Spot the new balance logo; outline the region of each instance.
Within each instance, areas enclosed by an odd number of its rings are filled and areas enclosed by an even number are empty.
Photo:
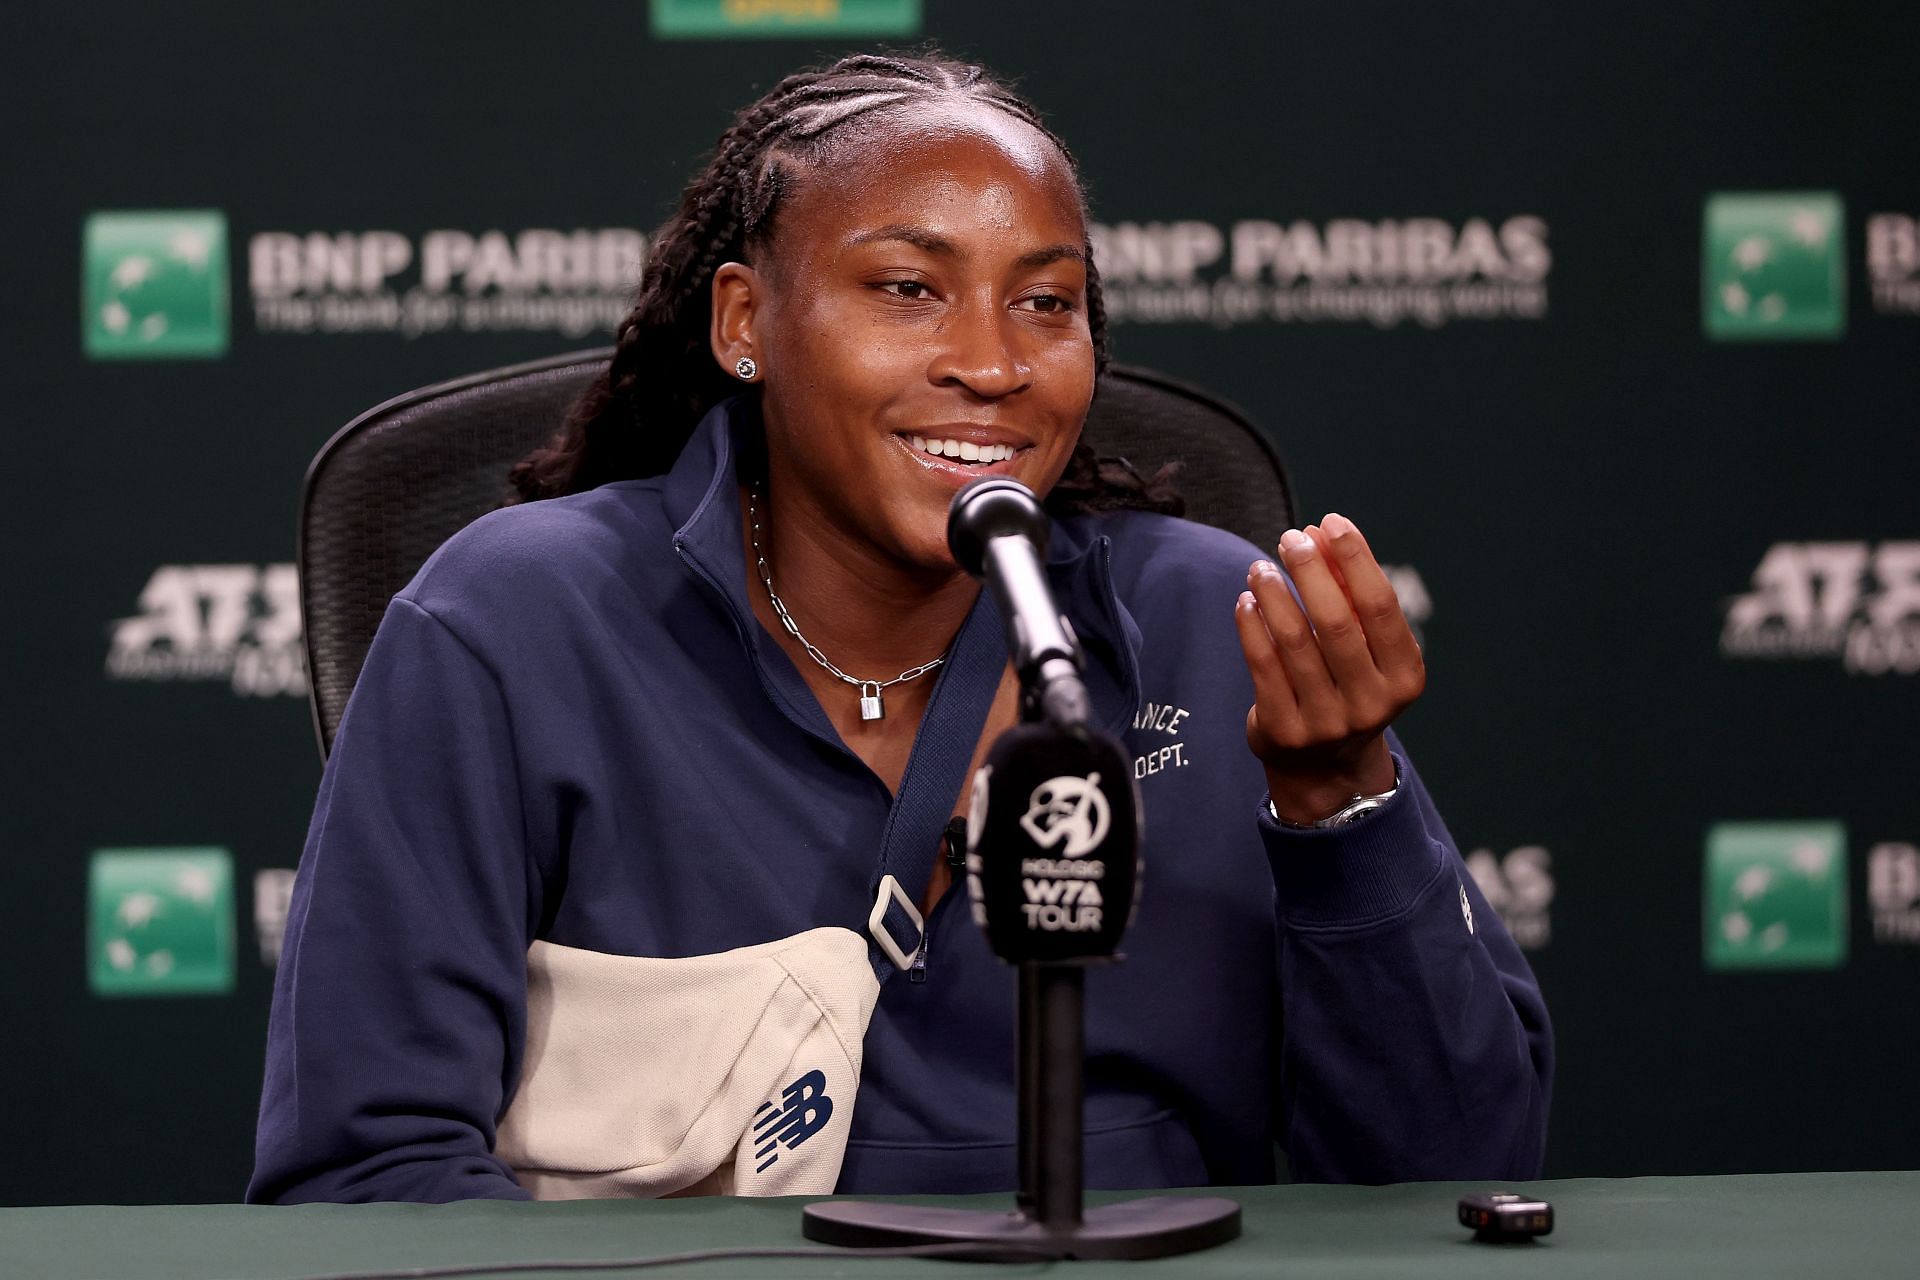
[[[784,1089],[779,1103],[765,1102],[757,1112],[754,1125],[756,1172],[763,1172],[778,1160],[778,1147],[796,1148],[824,1127],[832,1116],[833,1102],[826,1092],[826,1083],[823,1073],[816,1069],[798,1078]]]

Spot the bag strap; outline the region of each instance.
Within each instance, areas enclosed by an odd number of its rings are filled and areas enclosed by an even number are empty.
[[[870,886],[874,904],[867,923],[870,961],[883,985],[895,973],[909,969],[923,944],[925,923],[916,905],[926,892],[941,839],[996,696],[1008,658],[1003,624],[989,593],[983,590],[954,640],[924,714],[883,835],[880,859]]]

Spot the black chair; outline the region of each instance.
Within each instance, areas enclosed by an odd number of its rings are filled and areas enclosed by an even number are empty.
[[[328,441],[308,469],[302,499],[297,554],[311,708],[324,760],[372,639],[390,600],[449,536],[505,501],[510,464],[550,437],[581,390],[604,369],[611,350],[602,348],[481,373],[401,395],[357,417]],[[1172,459],[1182,463],[1178,484],[1192,517],[1270,548],[1293,522],[1294,500],[1284,467],[1270,440],[1236,408],[1201,390],[1148,370],[1115,365],[1101,381],[1087,425],[1099,453],[1127,458],[1145,475]]]

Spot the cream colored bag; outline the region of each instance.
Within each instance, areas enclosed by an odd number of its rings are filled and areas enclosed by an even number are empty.
[[[495,1150],[536,1198],[651,1197],[694,1194],[786,1195],[831,1193],[839,1176],[860,1076],[863,1038],[880,990],[865,939],[846,928],[822,927],[777,941],[712,955],[675,959],[624,957],[536,941],[528,955],[527,1047],[518,1092],[499,1125]]]

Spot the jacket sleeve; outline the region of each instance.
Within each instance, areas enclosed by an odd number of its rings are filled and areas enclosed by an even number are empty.
[[[1262,800],[1258,822],[1275,877],[1283,1028],[1277,1121],[1293,1175],[1297,1180],[1373,1183],[1424,1180],[1519,1180],[1540,1177],[1553,1063],[1552,1033],[1544,1001],[1521,951],[1481,895],[1406,753],[1390,735],[1401,790],[1386,806],[1350,825],[1327,832],[1298,832],[1277,825]]]
[[[496,1120],[510,1095],[524,1044],[526,950],[538,914],[539,878],[529,856],[509,719],[495,675],[439,619],[403,597],[392,601],[369,654],[328,761],[297,876],[275,987],[249,1202],[525,1199],[527,1194],[492,1152]]]

